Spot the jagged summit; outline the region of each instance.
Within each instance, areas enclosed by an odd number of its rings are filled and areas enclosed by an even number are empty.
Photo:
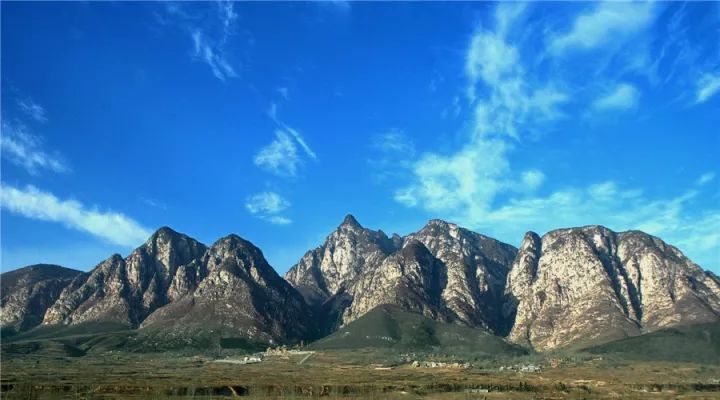
[[[364,228],[349,214],[321,245],[309,252],[281,278],[267,262],[259,248],[236,234],[226,235],[208,246],[168,227],[161,227],[142,245],[125,258],[115,253],[86,273],[49,265],[32,266],[1,275],[2,328],[21,332],[39,325],[73,325],[92,322],[138,328],[162,337],[176,335],[188,340],[203,332],[268,342],[308,340],[318,331],[328,333],[359,318],[377,306],[390,304],[438,321],[487,329],[512,341],[540,350],[591,345],[679,325],[720,321],[720,278],[696,265],[677,248],[652,235],[637,231],[616,232],[601,225],[557,229],[540,236],[534,232],[525,233],[520,249],[440,219],[431,220],[419,230],[404,237]]]
[[[347,214],[344,218],[341,224],[341,226],[351,226],[359,228],[362,228],[362,226],[352,214]]]

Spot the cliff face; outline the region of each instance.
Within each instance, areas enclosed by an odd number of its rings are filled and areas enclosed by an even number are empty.
[[[2,274],[2,328],[18,332],[40,325],[71,325],[92,322],[143,328],[142,332],[183,339],[203,336],[207,333],[256,342],[294,342],[328,334],[384,304],[441,321],[491,331],[514,342],[540,350],[592,345],[673,326],[720,321],[720,278],[691,262],[676,248],[651,235],[636,231],[617,233],[600,226],[554,230],[541,237],[531,232],[526,234],[520,249],[444,221],[432,220],[418,232],[402,237],[364,228],[349,215],[321,246],[309,252],[281,278],[269,264],[257,246],[235,235],[226,236],[208,248],[190,237],[163,227],[125,258],[115,254],[86,273],[50,265],[37,265]]]
[[[395,304],[411,311],[416,311],[440,320],[458,322],[466,325],[494,330],[503,324],[501,312],[505,280],[516,251],[514,247],[443,221],[433,219],[423,229],[404,238],[394,234],[390,240],[384,233],[363,228],[352,216],[348,216],[336,231],[330,234],[323,245],[309,253],[286,274],[286,278],[312,302],[322,304],[321,309],[332,329],[350,322],[379,304]]]
[[[49,325],[109,321],[135,327],[153,311],[194,289],[205,273],[199,261],[206,249],[204,245],[185,235],[180,234],[168,228],[161,228],[150,237],[147,242],[135,250],[125,259],[116,254],[101,263],[90,272],[75,280],[65,288],[57,301],[45,314],[43,323]]]
[[[541,238],[531,232],[526,235],[507,280],[504,314],[514,322],[508,339],[541,350],[603,342],[679,324],[717,321],[720,317],[720,299],[718,281],[689,260],[677,249],[652,236],[636,231],[617,233],[600,226],[554,230]]]
[[[193,292],[188,293],[151,314],[142,324],[143,329],[161,331],[163,335],[190,336],[194,333],[211,330],[224,336],[241,337],[251,341],[264,342],[298,341],[312,335],[314,327],[313,320],[301,295],[275,272],[257,247],[235,235],[231,235],[219,240],[209,248],[201,261],[207,275]]]
[[[299,262],[292,267],[285,275],[285,279],[300,291],[310,304],[319,304],[340,293],[363,272],[376,266],[396,249],[397,243],[388,237],[381,231],[373,231],[362,227],[352,215],[348,215],[337,229],[330,234],[322,245],[315,249],[307,252]]]
[[[58,299],[63,289],[75,279],[85,275],[79,271],[55,265],[39,264],[4,273],[0,277],[0,327],[18,332],[30,329],[40,324],[45,313]]]

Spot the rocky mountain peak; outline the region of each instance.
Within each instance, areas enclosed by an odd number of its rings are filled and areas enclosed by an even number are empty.
[[[344,218],[340,226],[348,226],[356,228],[363,228],[352,214],[347,214]]]
[[[539,244],[536,237],[527,234],[507,280],[505,314],[514,315],[510,339],[543,350],[573,345],[598,343],[682,323],[712,322],[720,319],[720,288],[715,280],[687,258],[677,249],[650,235],[637,231],[617,233],[603,226],[587,226],[550,231],[542,237]]]
[[[536,233],[528,230],[524,236],[522,243],[519,250],[522,251],[539,252],[541,249],[541,240],[540,236]]]

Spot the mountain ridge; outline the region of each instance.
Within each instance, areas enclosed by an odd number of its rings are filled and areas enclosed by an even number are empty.
[[[364,227],[349,213],[318,247],[310,250],[282,276],[266,261],[260,249],[235,234],[226,235],[210,246],[163,226],[125,258],[115,253],[88,272],[70,270],[55,281],[53,277],[33,293],[45,302],[38,309],[27,302],[6,300],[5,293],[33,292],[30,284],[20,284],[15,271],[3,274],[2,328],[22,331],[35,328],[93,323],[123,326],[160,337],[164,331],[177,338],[188,338],[201,331],[213,331],[215,336],[237,338],[262,343],[291,343],[326,336],[381,306],[391,306],[445,324],[461,325],[506,337],[508,341],[541,351],[593,345],[670,327],[720,321],[720,278],[690,261],[679,249],[641,231],[616,232],[599,225],[555,229],[542,236],[528,231],[519,248],[443,220],[432,219],[418,231],[402,236]]]

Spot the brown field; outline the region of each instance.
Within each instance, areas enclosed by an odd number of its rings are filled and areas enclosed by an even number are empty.
[[[374,352],[320,352],[312,355],[301,365],[297,364],[306,356],[298,355],[266,357],[262,363],[243,365],[212,362],[212,358],[205,356],[177,356],[165,354],[134,354],[117,352],[77,357],[27,355],[2,357],[2,399],[119,399],[212,398],[242,396],[261,399],[310,398],[417,399],[574,399],[637,398],[670,399],[682,398],[703,399],[720,398],[720,370],[718,366],[674,363],[622,362],[603,360],[568,361],[556,368],[551,368],[546,361],[537,362],[544,368],[539,373],[499,372],[497,365],[464,369],[438,368],[414,368],[409,365],[371,364]]]

